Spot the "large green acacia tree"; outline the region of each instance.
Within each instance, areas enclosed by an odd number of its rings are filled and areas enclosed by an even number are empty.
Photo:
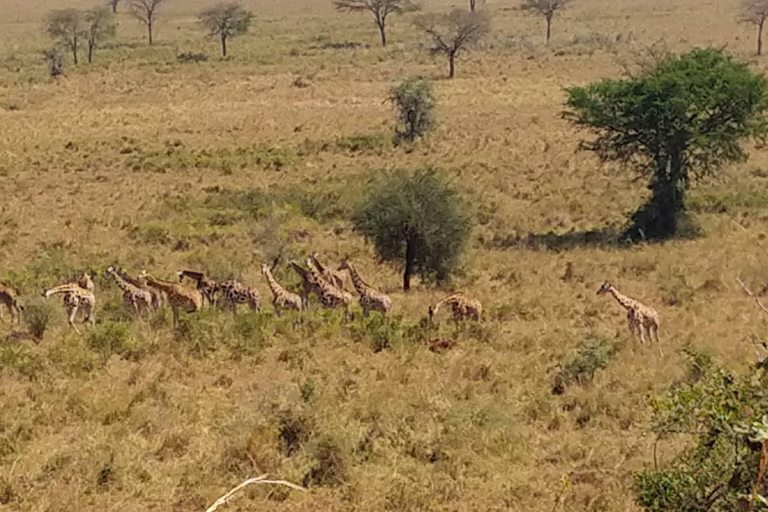
[[[632,240],[669,238],[678,232],[680,215],[685,211],[685,197],[692,178],[698,178],[715,172],[725,164],[744,160],[747,156],[741,144],[746,137],[764,138],[768,129],[765,112],[768,107],[768,89],[765,78],[717,49],[697,49],[679,56],[669,56],[641,76],[618,80],[606,80],[583,87],[569,89],[567,116],[575,123],[592,131],[595,136],[592,140],[582,142],[582,148],[595,152],[601,159],[623,162],[639,172],[650,176],[651,197],[647,204],[635,213],[626,234]]]

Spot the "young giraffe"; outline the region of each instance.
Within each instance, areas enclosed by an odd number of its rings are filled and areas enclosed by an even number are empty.
[[[149,312],[152,302],[152,296],[149,291],[132,285],[121,278],[114,267],[111,266],[105,271],[112,276],[116,283],[123,293],[123,299],[126,306],[129,310],[132,310],[140,317]]]
[[[14,324],[14,316],[18,323],[21,324],[21,315],[23,308],[19,305],[16,292],[13,289],[0,285],[0,321],[4,321],[2,314],[2,305],[5,305],[10,314],[11,324]]]
[[[481,303],[477,300],[468,298],[464,295],[460,293],[456,293],[446,297],[430,307],[428,311],[430,320],[432,320],[442,306],[450,306],[452,309],[453,319],[457,322],[468,318],[477,321],[481,319],[483,309]]]
[[[74,324],[74,321],[78,311],[81,307],[85,315],[84,323],[89,323],[93,326],[95,322],[93,311],[95,307],[96,299],[93,291],[82,287],[80,283],[89,284],[82,279],[77,283],[70,283],[62,285],[46,290],[43,294],[46,299],[53,295],[62,293],[64,294],[63,303],[67,316],[69,326],[79,334],[81,333]],[[84,277],[90,278],[86,273]],[[92,280],[89,285],[93,285]]]
[[[303,310],[303,300],[299,295],[289,292],[278,283],[274,278],[268,266],[264,263],[262,266],[262,272],[266,279],[273,295],[273,306],[277,315],[281,315],[282,310]]]
[[[332,269],[325,266],[318,260],[318,256],[316,252],[311,252],[310,257],[314,265],[324,278],[331,284],[341,290],[345,289],[346,276],[341,270],[337,271],[333,271]]]
[[[349,307],[352,301],[352,296],[348,292],[339,289],[332,285],[324,279],[317,268],[313,264],[311,258],[307,258],[305,263],[320,290],[320,296],[323,306],[329,309],[344,308],[344,318],[347,322],[350,318],[350,314]]]
[[[189,313],[194,313],[201,309],[203,302],[203,297],[201,292],[176,283],[158,280],[147,274],[145,270],[138,275],[139,280],[146,282],[148,286],[165,292],[172,309],[173,315],[173,324],[174,328],[178,327],[179,319],[179,310],[183,309]]]
[[[149,292],[151,299],[151,306],[152,310],[157,311],[166,303],[164,292],[160,290],[149,287],[146,283],[132,277],[123,269],[118,267],[116,270],[121,279],[133,286],[142,290]]]
[[[185,276],[197,282],[196,283],[197,289],[208,302],[210,306],[213,306],[215,302],[215,297],[217,282],[206,277],[205,273],[187,270],[182,270],[178,272],[179,282],[183,282]]]
[[[378,311],[386,316],[392,305],[391,300],[388,296],[373,289],[363,280],[351,262],[346,257],[342,262],[339,271],[347,270],[349,272],[353,285],[359,296],[359,302],[363,310],[365,317],[369,316],[370,311]]]
[[[635,334],[639,335],[640,342],[644,345],[646,332],[651,342],[656,341],[658,346],[659,355],[663,356],[658,334],[659,322],[659,316],[657,312],[649,307],[620,293],[614,286],[606,281],[597,292],[598,295],[608,293],[612,294],[619,304],[627,310],[627,317],[630,333],[634,336]]]
[[[310,271],[304,268],[292,259],[288,264],[300,277],[302,280],[302,297],[303,308],[306,309],[308,305],[309,296],[311,293],[315,293],[317,297],[322,298],[322,291],[319,285]]]
[[[248,304],[253,312],[259,312],[260,308],[260,297],[258,291],[234,280],[230,280],[216,283],[214,290],[214,295],[219,292],[223,293],[225,303],[234,315],[236,313],[238,304]]]

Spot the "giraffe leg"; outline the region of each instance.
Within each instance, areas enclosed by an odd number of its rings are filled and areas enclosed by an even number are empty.
[[[660,357],[663,357],[663,355],[659,337],[658,334],[658,324],[654,323],[649,325],[649,336],[653,342],[654,337],[657,345]]]
[[[0,304],[0,321],[5,322],[2,311],[2,304]],[[11,323],[13,323],[13,310],[12,310],[10,305],[7,305],[11,315]]]
[[[636,323],[636,328],[639,334],[641,344],[645,345],[645,329],[643,324],[639,322]]]
[[[173,305],[172,307],[173,321],[173,325],[174,329],[178,327],[179,321],[179,311],[177,306]]]
[[[86,317],[84,321],[84,322],[89,323],[92,328],[95,326],[95,318],[93,314],[93,305],[91,304],[87,304],[85,309]]]
[[[77,334],[81,334],[79,330],[76,326],[74,322],[76,316],[78,311],[78,306],[73,304],[67,308],[68,318],[68,324]]]

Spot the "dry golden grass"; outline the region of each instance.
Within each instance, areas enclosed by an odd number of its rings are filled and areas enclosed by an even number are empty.
[[[768,159],[757,149],[750,160],[696,186],[690,197],[705,237],[626,249],[583,247],[561,252],[503,246],[509,236],[587,230],[619,222],[643,201],[643,187],[629,174],[575,151],[580,135],[560,117],[566,87],[621,74],[621,64],[640,47],[662,41],[671,51],[724,43],[735,55],[752,59],[753,29],[736,24],[736,3],[711,0],[579,0],[555,22],[552,49],[543,48],[542,22],[519,11],[513,1],[488,0],[495,30],[483,49],[460,58],[455,81],[442,80],[447,64],[424,55],[406,17],[392,20],[390,48],[381,49],[370,17],[335,13],[325,0],[246,1],[259,14],[251,34],[232,41],[230,60],[219,61],[216,42],[204,40],[194,20],[203,0],[168,0],[154,49],[144,45],[142,28],[122,13],[116,46],[99,51],[94,65],[71,66],[58,82],[47,78],[40,52],[51,43],[42,34],[42,16],[55,2],[3,0],[0,11],[0,276],[30,296],[86,267],[102,270],[112,263],[164,277],[183,267],[206,267],[256,285],[272,311],[259,266],[281,250],[290,258],[316,250],[331,263],[350,253],[367,280],[392,296],[395,312],[409,326],[426,316],[426,305],[448,291],[422,286],[404,296],[396,270],[379,264],[345,219],[369,178],[389,169],[437,166],[469,196],[480,222],[455,285],[483,302],[489,318],[480,327],[457,333],[443,322],[439,335],[459,338],[456,348],[435,354],[422,343],[399,339],[387,350],[373,352],[377,327],[310,312],[301,323],[245,314],[237,321],[211,310],[188,320],[181,335],[173,335],[168,315],[143,323],[123,323],[121,298],[109,279],[97,281],[99,327],[81,339],[58,323],[39,345],[9,334],[0,345],[0,510],[49,511],[204,510],[243,479],[263,473],[311,487],[306,494],[261,487],[245,490],[228,510],[438,510],[633,511],[632,473],[652,465],[647,396],[660,393],[684,372],[684,346],[710,351],[731,368],[751,361],[750,338],[764,333],[767,320],[734,281],[740,275],[751,287],[764,284]],[[409,152],[386,144],[394,114],[384,100],[390,85],[414,73],[436,78],[440,126],[429,139]],[[550,394],[556,365],[591,336],[621,342],[624,349],[590,384],[570,386],[561,397]],[[605,279],[660,311],[665,358],[629,339],[620,306],[594,293]],[[250,190],[268,191],[264,216],[253,217],[229,201]],[[177,64],[174,51],[206,51],[213,59],[201,64]],[[367,135],[375,147],[356,152],[340,148],[337,141]],[[360,42],[357,49],[318,49],[325,42]],[[306,209],[284,204],[289,194],[311,203]],[[276,277],[295,287],[295,277],[281,266]],[[664,445],[660,461],[669,460],[680,446]],[[330,210],[317,194],[331,194],[339,211]],[[449,9],[448,1],[431,0],[426,9]],[[569,261],[575,272],[570,282],[560,280]],[[70,0],[66,5],[88,7],[88,0]]]

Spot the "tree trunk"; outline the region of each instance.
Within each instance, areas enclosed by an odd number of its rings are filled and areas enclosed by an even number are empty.
[[[758,37],[758,46],[757,55],[760,56],[762,52],[762,36],[765,20],[761,19],[759,24]]]
[[[148,33],[148,41],[150,46],[153,45],[153,23],[151,19],[152,18],[150,18],[147,23]]]
[[[475,12],[476,6],[476,1],[478,0],[470,0],[470,8],[471,12]]]
[[[455,53],[449,53],[449,79],[453,79],[455,75]]]
[[[387,43],[385,22],[386,21],[382,20],[377,22],[380,32],[381,42],[383,47],[386,47]]]
[[[89,65],[91,62],[92,64],[93,52],[95,45],[96,44],[90,41],[89,40],[88,49],[88,61]]]
[[[410,240],[406,242],[405,269],[403,279],[403,288],[405,292],[410,291],[410,279],[413,272],[413,265],[415,257],[413,244]]]
[[[552,17],[551,15],[547,15],[546,20],[547,25],[546,40],[546,45],[549,46],[551,37],[551,27]]]
[[[225,35],[222,35],[221,37],[222,49],[222,55],[224,58],[227,57],[227,40]]]
[[[73,57],[73,61],[75,65],[78,65],[78,51],[77,53],[78,47],[78,43],[77,39],[74,39],[72,46]]]
[[[117,13],[118,1],[119,0],[111,0],[112,11],[115,15]]]

